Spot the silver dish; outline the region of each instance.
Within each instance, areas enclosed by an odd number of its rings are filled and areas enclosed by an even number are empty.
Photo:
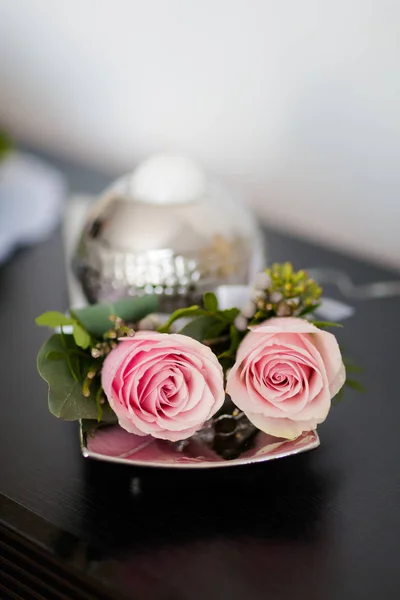
[[[285,440],[272,437],[262,432],[257,432],[252,445],[237,457],[230,460],[224,459],[211,449],[205,441],[194,436],[184,446],[155,439],[150,436],[143,437],[130,434],[117,425],[113,425],[99,429],[95,432],[89,434],[84,432],[81,425],[81,448],[83,456],[103,461],[128,465],[162,468],[199,469],[229,467],[264,462],[298,454],[318,447],[320,443],[319,437],[316,431],[305,432],[295,440]]]

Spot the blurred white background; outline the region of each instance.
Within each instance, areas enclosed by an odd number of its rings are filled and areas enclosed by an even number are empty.
[[[188,154],[231,183],[238,186],[268,222],[327,243],[400,267],[400,1],[390,0],[0,0],[0,123],[19,138],[119,175],[153,152],[169,150]]]

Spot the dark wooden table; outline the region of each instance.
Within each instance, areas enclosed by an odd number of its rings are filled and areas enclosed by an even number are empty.
[[[60,233],[56,233],[48,242],[17,253],[9,263],[0,268],[0,546],[1,563],[0,598],[121,598],[169,600],[232,600],[341,599],[398,599],[400,595],[400,402],[398,376],[400,368],[400,298],[352,302],[358,311],[339,334],[347,353],[366,368],[362,380],[369,390],[362,396],[350,390],[320,429],[321,447],[310,453],[272,463],[205,472],[180,472],[149,470],[92,462],[80,456],[77,425],[58,422],[47,411],[46,386],[36,373],[35,356],[47,333],[33,325],[35,316],[48,309],[66,309],[67,297]],[[291,259],[299,266],[328,266],[345,270],[357,283],[393,279],[397,275],[270,231],[268,239],[273,260]],[[340,297],[336,289],[327,287],[330,295]]]

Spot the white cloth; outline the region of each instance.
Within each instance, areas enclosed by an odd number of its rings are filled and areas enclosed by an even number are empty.
[[[14,153],[0,162],[0,263],[4,261],[17,246],[36,243],[46,238],[58,223],[61,217],[63,200],[66,190],[66,181],[61,173],[46,163],[28,154]]]

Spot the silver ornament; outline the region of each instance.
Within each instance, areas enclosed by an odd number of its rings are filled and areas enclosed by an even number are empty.
[[[262,235],[249,209],[234,198],[232,193],[216,182],[208,179],[197,165],[185,158],[161,155],[144,162],[133,172],[116,181],[100,198],[89,213],[74,255],[73,266],[89,302],[112,301],[123,297],[155,293],[160,295],[163,310],[168,311],[200,301],[204,291],[213,291],[217,286],[227,284],[250,284],[257,271],[266,266]]]

